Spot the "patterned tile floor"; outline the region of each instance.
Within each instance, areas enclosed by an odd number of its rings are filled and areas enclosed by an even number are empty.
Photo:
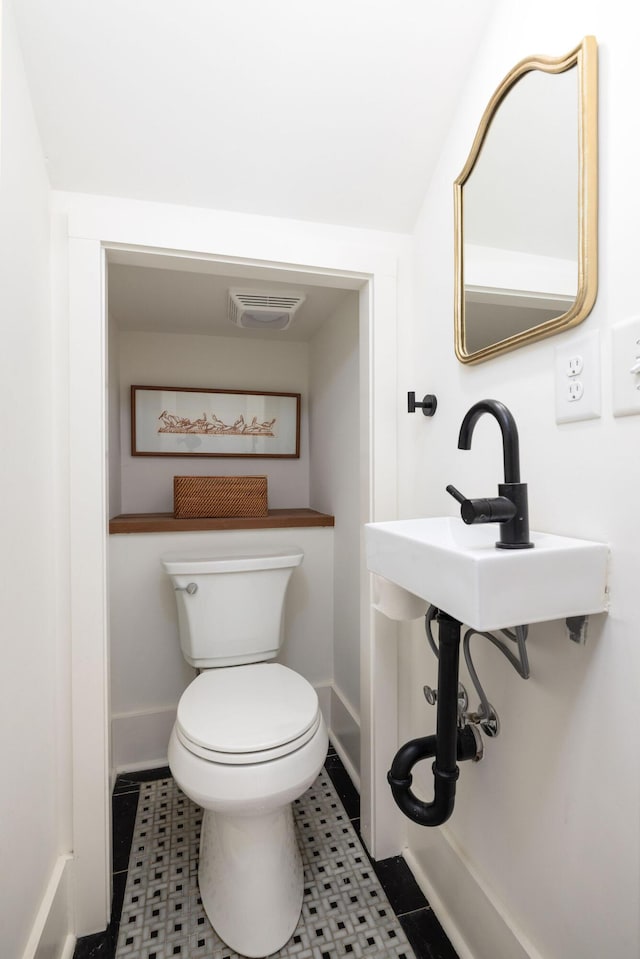
[[[308,792],[293,805],[303,858],[305,884],[302,916],[290,942],[275,955],[284,959],[335,959],[339,956],[370,956],[374,959],[412,959],[411,949],[327,774],[323,773]],[[202,813],[178,789],[172,779],[142,785],[115,959],[167,959],[172,956],[206,956],[212,959],[238,959],[238,954],[223,944],[207,921],[197,889],[197,859]]]
[[[324,770],[306,794],[294,804],[294,813],[304,865],[305,889],[301,919],[290,942],[275,955],[281,959],[448,959],[458,958],[401,856],[373,864],[359,840],[359,798],[338,757],[331,750]],[[197,885],[197,857],[202,812],[179,791],[166,768],[129,777],[119,777],[114,794],[114,902],[112,922],[106,934],[80,939],[73,959],[168,959],[175,956],[190,959],[238,959],[238,954],[224,945],[211,927],[201,905]]]

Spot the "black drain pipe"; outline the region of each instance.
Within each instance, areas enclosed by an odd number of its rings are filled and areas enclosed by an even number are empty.
[[[439,624],[439,651],[436,735],[412,740],[402,746],[395,756],[387,777],[395,801],[406,816],[420,825],[431,826],[441,825],[451,816],[454,807],[456,786],[459,770],[455,760],[478,759],[478,745],[473,731],[470,727],[457,728],[458,704],[459,651],[461,623],[440,610],[436,618]],[[417,761],[436,755],[432,766],[434,781],[434,799],[429,804],[420,800],[411,792],[412,778],[411,771]]]

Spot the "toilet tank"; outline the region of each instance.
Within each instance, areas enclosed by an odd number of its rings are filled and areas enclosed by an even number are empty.
[[[165,554],[160,561],[172,582],[177,605],[180,641],[184,658],[196,668],[209,668],[257,662],[275,658],[282,643],[284,602],[287,586],[294,568],[302,563],[303,552],[298,546],[275,548],[263,548],[250,551],[244,548],[192,553],[186,552]]]

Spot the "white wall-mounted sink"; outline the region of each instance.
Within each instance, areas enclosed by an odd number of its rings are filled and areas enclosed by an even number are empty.
[[[532,549],[505,550],[494,547],[500,533],[496,524],[467,526],[457,517],[435,517],[366,524],[365,529],[367,563],[369,570],[444,611],[466,625],[484,631],[601,612],[607,609],[606,583],[609,550],[606,544],[531,531]]]

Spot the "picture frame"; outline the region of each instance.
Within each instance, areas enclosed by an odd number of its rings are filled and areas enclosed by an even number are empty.
[[[131,385],[131,456],[300,458],[300,393]]]

